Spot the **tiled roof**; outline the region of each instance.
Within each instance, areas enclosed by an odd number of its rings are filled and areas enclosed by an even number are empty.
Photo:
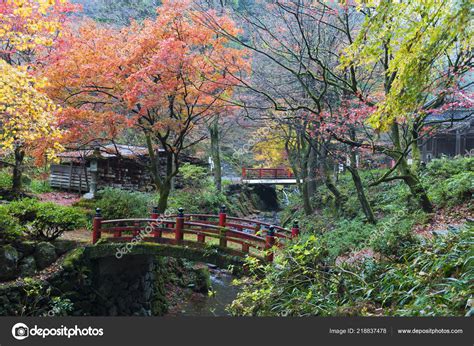
[[[118,144],[110,144],[106,145],[97,147],[102,158],[122,157],[125,158],[135,158],[148,155],[148,149],[144,147],[126,145]],[[58,154],[58,157],[63,158],[87,158],[93,156],[94,152],[94,148],[89,148],[73,151],[69,151]],[[162,152],[164,150],[161,149],[158,151]]]

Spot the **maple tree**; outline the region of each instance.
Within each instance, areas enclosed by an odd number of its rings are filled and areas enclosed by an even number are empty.
[[[155,185],[160,194],[158,206],[161,212],[165,211],[173,179],[179,170],[181,152],[204,138],[192,138],[190,134],[200,121],[217,113],[231,96],[237,80],[233,76],[244,71],[247,65],[244,50],[228,46],[229,40],[202,25],[199,19],[202,13],[193,9],[190,1],[164,1],[158,12],[157,19],[134,23],[120,30],[87,21],[77,30],[71,27],[61,40],[57,48],[52,54],[43,72],[52,84],[45,90],[56,100],[61,102],[67,111],[62,114],[65,118],[78,112],[96,114],[97,123],[88,127],[92,130],[84,135],[85,128],[77,115],[77,126],[70,127],[71,132],[80,127],[81,137],[92,138],[105,131],[97,124],[105,124],[104,117],[114,113],[115,123],[140,130],[147,146],[150,159],[150,171]],[[230,31],[237,35],[238,30],[230,19],[209,10],[208,14]],[[163,149],[166,160],[166,168],[161,171],[157,148]],[[63,118],[64,123],[75,124]]]
[[[0,58],[13,65],[21,65],[25,63],[29,64],[34,63],[34,59],[37,52],[52,46],[58,35],[66,19],[67,14],[78,10],[78,6],[71,4],[65,0],[8,0],[0,2]]]
[[[432,205],[420,181],[418,170],[420,162],[419,142],[424,139],[422,133],[429,124],[428,115],[444,104],[448,104],[460,94],[469,85],[462,82],[462,76],[472,68],[472,52],[473,34],[470,22],[471,4],[467,1],[433,1],[422,2],[369,2],[363,6],[369,11],[356,38],[347,48],[342,58],[342,66],[353,68],[371,69],[380,68],[381,77],[375,85],[384,92],[372,98],[360,92],[356,95],[369,106],[376,106],[368,121],[377,131],[389,132],[392,143],[390,148],[378,147],[395,160],[396,164],[371,185],[387,181],[402,180],[406,183],[424,211],[432,212]],[[408,165],[408,154],[413,157],[413,166]],[[360,142],[353,145],[361,146]]]
[[[0,66],[1,70],[0,83],[0,123],[2,127],[0,131],[0,146],[7,154],[12,153],[14,157],[14,163],[5,162],[13,168],[13,191],[16,195],[21,191],[23,163],[26,154],[35,156],[38,164],[42,163],[45,159],[54,157],[54,152],[61,149],[58,141],[60,134],[56,126],[55,112],[57,108],[49,98],[38,90],[44,87],[45,81],[41,78],[35,78],[30,74],[35,67],[38,58],[43,56],[57,37],[65,19],[66,14],[78,8],[63,0],[59,1],[46,1],[17,0],[13,1],[1,1],[0,6]]]
[[[387,156],[395,161],[395,165],[379,177],[372,185],[394,180],[404,181],[423,210],[432,211],[432,205],[420,181],[418,170],[419,156],[418,143],[423,140],[423,131],[429,124],[428,115],[442,105],[449,103],[470,84],[462,82],[462,78],[472,67],[472,28],[469,23],[470,4],[466,1],[403,2],[381,1],[331,3],[306,1],[275,2],[267,5],[264,15],[234,15],[251,27],[252,34],[244,39],[230,33],[209,18],[209,26],[222,35],[254,52],[266,67],[257,71],[257,78],[242,80],[243,84],[258,97],[258,104],[249,106],[265,110],[272,109],[282,112],[292,112],[295,125],[302,122],[302,109],[307,116],[316,116],[302,135],[308,143],[307,148],[317,149],[320,162],[324,167],[325,155],[332,148],[313,136],[325,128],[333,139],[353,151],[369,149]],[[373,113],[361,122],[354,123],[351,131],[341,131],[340,125],[350,121],[351,113],[341,103],[351,99],[360,101],[360,110],[367,109]],[[409,167],[407,158],[411,155],[415,164]],[[306,170],[308,166],[305,160],[300,170]],[[388,142],[382,139],[382,133],[387,133]],[[339,113],[340,120],[328,115]],[[329,183],[328,188],[339,195]]]

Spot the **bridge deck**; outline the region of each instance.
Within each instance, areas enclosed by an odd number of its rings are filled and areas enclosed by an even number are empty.
[[[251,185],[260,184],[284,185],[290,185],[297,184],[297,179],[242,179],[241,182],[245,184]],[[302,180],[299,181],[302,182]]]

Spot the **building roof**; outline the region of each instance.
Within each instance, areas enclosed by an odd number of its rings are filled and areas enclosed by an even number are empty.
[[[104,145],[94,148],[86,148],[73,151],[68,151],[58,154],[58,157],[66,159],[84,159],[89,158],[94,156],[96,148],[99,152],[99,157],[105,159],[109,158],[118,157],[124,158],[133,159],[141,157],[148,156],[148,149],[144,147],[135,146],[119,144],[115,144],[110,144]],[[163,152],[163,149],[159,149],[159,152]]]
[[[473,118],[474,113],[474,109],[452,109],[437,113],[435,112],[429,115],[425,118],[425,122],[439,122],[443,121],[448,122],[456,122],[463,121],[467,122],[471,121],[474,117]]]

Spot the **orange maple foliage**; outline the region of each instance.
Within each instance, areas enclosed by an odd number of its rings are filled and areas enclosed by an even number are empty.
[[[158,10],[157,20],[146,20],[142,23],[134,22],[128,27],[121,30],[86,21],[78,29],[72,27],[65,33],[43,72],[50,82],[47,93],[67,107],[79,108],[82,113],[68,111],[63,114],[65,118],[73,117],[74,121],[63,119],[65,123],[78,125],[75,140],[79,141],[85,134],[78,114],[89,114],[85,117],[89,133],[88,140],[103,132],[104,116],[110,117],[110,111],[116,115],[113,134],[119,134],[117,124],[136,126],[150,134],[167,150],[174,151],[179,150],[181,138],[198,120],[215,113],[216,108],[222,108],[232,95],[232,91],[237,82],[232,76],[248,68],[245,51],[230,47],[227,39],[219,36],[199,22],[200,12],[192,9],[191,1],[174,1],[166,0]],[[211,14],[232,32],[237,33],[237,29],[229,18]],[[88,123],[94,119],[90,112],[96,113],[97,126]],[[68,141],[72,141],[75,136],[68,136]],[[68,129],[74,133],[73,126]]]
[[[228,109],[234,88],[240,82],[233,76],[249,72],[249,64],[246,50],[233,48],[228,39],[217,34],[211,29],[202,24],[203,13],[193,8],[192,2],[188,0],[164,0],[156,19],[133,23],[128,27],[121,29],[97,24],[91,21],[84,21],[79,28],[71,26],[64,34],[42,73],[51,83],[45,90],[51,97],[61,103],[65,110],[62,114],[62,122],[68,133],[64,138],[70,143],[83,144],[95,139],[113,139],[119,135],[122,129],[133,127],[141,131],[145,138],[153,162],[154,150],[159,147],[167,153],[168,169],[165,176],[159,176],[156,167],[151,169],[156,187],[160,192],[169,185],[179,168],[179,157],[181,150],[194,144],[190,134],[200,121]],[[240,32],[231,20],[212,11],[208,11],[204,15],[211,16],[230,32],[236,34]]]

